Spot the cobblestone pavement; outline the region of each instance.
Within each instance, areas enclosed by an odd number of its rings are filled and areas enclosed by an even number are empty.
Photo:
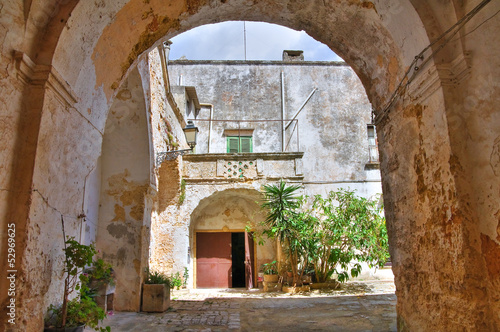
[[[108,318],[105,322],[114,332],[137,331],[151,332],[162,331],[385,331],[396,331],[395,290],[392,280],[376,280],[363,282],[350,282],[335,290],[316,290],[301,294],[267,293],[257,290],[248,291],[241,289],[197,290],[187,290],[173,291],[171,305],[168,311],[161,313],[142,313],[118,312]]]

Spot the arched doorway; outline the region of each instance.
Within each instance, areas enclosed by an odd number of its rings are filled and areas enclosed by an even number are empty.
[[[193,251],[193,266],[194,284],[196,288],[224,288],[247,287],[251,288],[257,286],[257,270],[264,263],[275,257],[275,248],[271,242],[259,247],[253,237],[253,233],[264,218],[262,211],[257,203],[260,199],[260,193],[254,190],[244,189],[228,189],[216,192],[201,201],[191,215],[190,235]],[[216,252],[212,252],[214,247]]]

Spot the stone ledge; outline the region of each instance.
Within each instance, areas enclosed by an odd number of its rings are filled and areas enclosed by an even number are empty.
[[[201,185],[208,184],[216,184],[214,183],[221,184],[241,183],[252,182],[257,182],[261,180],[270,181],[278,181],[281,179],[285,179],[294,182],[302,183],[304,176],[290,176],[274,177],[276,176],[268,177],[263,176],[256,178],[234,178],[230,179],[224,178],[192,178],[184,177],[183,180],[188,184],[197,184]]]
[[[209,161],[226,160],[255,160],[259,159],[268,160],[291,160],[303,158],[304,152],[270,152],[268,153],[222,153],[200,154],[189,154],[182,156],[183,160],[191,162]]]
[[[275,61],[251,60],[246,61],[244,60],[169,60],[169,66],[176,65],[274,65],[278,66],[282,65],[293,66],[325,66],[346,67],[350,67],[347,63],[343,61],[291,61],[273,60]]]

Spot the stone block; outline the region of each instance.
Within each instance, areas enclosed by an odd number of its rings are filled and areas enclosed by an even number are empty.
[[[169,306],[170,300],[170,287],[165,284],[143,284],[142,303],[142,311],[149,312],[163,312],[167,310]]]

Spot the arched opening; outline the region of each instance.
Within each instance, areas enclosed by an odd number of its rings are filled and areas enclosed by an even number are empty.
[[[248,280],[252,280],[251,285],[257,285],[257,271],[259,266],[273,257],[274,246],[269,243],[265,246],[257,246],[252,237],[244,233],[255,231],[257,226],[264,218],[260,207],[257,203],[260,199],[260,193],[253,189],[227,189],[213,193],[208,197],[201,200],[191,214],[191,222],[189,228],[190,248],[192,248],[193,264],[193,285],[197,288],[225,288],[246,287]],[[212,247],[225,248],[225,252],[220,254],[217,266],[211,266],[210,251]],[[247,254],[251,259],[250,271],[245,275],[245,258]],[[245,236],[248,236],[247,245],[245,249]]]
[[[413,1],[389,2],[349,1],[341,2],[261,1],[257,3],[176,1],[166,5],[160,1],[133,0],[122,4],[68,1],[63,4],[55,2],[45,8],[35,1],[23,9],[8,7],[16,27],[4,42],[25,54],[4,54],[8,77],[2,78],[16,103],[4,103],[14,116],[7,121],[17,130],[6,136],[8,173],[1,179],[6,184],[4,225],[14,222],[17,226],[19,278],[26,282],[19,286],[18,323],[33,331],[40,325],[46,304],[57,301],[59,279],[56,267],[61,265],[61,236],[52,232],[64,214],[69,234],[76,235],[81,228],[80,216],[85,178],[97,163],[107,116],[112,103],[140,55],[167,38],[202,24],[230,20],[258,20],[304,30],[333,49],[352,66],[360,78],[375,109],[381,110],[415,56],[438,34],[476,6],[473,2],[439,4]],[[393,107],[378,131],[382,160],[381,170],[398,295],[398,315],[401,329],[432,328],[480,328],[494,330],[498,325],[498,235],[495,203],[498,199],[498,143],[495,127],[498,117],[495,107],[498,86],[482,83],[482,75],[499,67],[485,64],[498,62],[497,50],[492,45],[493,33],[467,35],[489,16],[487,12],[481,12],[447,51],[434,60],[447,66],[439,66],[429,63],[428,69],[413,86],[410,96]],[[478,55],[470,62],[464,50],[465,43]],[[37,116],[25,120],[21,115],[25,110]],[[475,97],[474,110],[464,101]],[[38,319],[27,322],[28,312]],[[1,294],[8,288],[4,277]],[[499,5],[494,3],[488,8],[494,12]],[[492,19],[494,32],[500,23]],[[29,97],[22,103],[21,96]]]
[[[149,81],[149,72],[141,73],[147,77],[143,79],[137,67],[128,76],[110,108],[104,131],[101,156],[98,165],[100,176],[99,212],[98,219],[87,224],[89,229],[96,225],[96,236],[92,240],[102,252],[102,258],[112,264],[116,274],[120,276],[117,280],[114,306],[115,310],[135,310],[140,306],[141,280],[141,273],[147,265],[149,235],[147,234],[150,227],[153,204],[150,190],[156,184],[151,182],[153,166],[150,154],[150,131],[148,106],[146,102],[143,87],[143,80]]]

